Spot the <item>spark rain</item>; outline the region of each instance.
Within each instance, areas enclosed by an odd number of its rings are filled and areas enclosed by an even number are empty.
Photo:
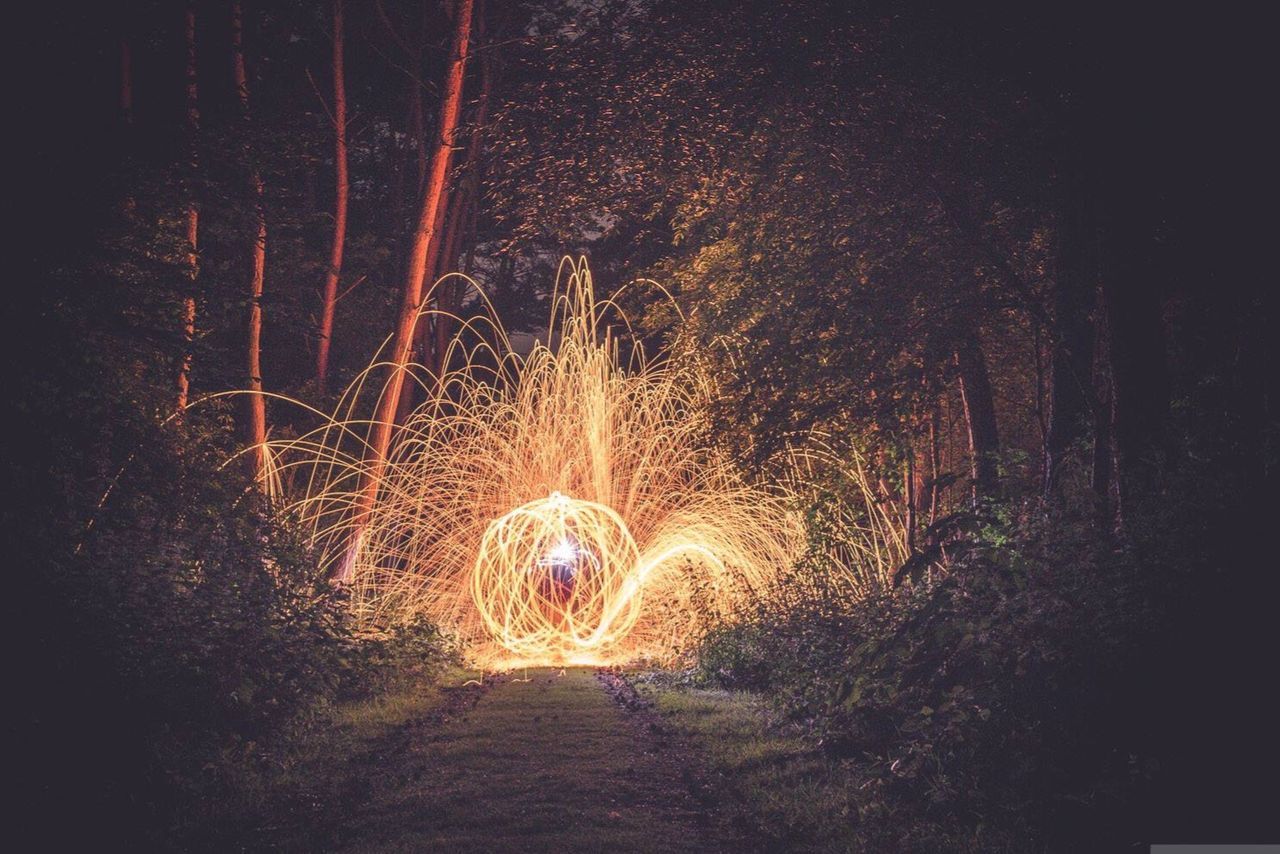
[[[371,400],[374,378],[398,369],[379,357],[354,381],[323,425],[298,439],[270,441],[271,480],[285,508],[305,523],[328,571],[345,579],[356,618],[374,628],[424,615],[457,636],[471,660],[489,666],[617,662],[639,658],[670,659],[709,617],[724,616],[773,581],[802,548],[802,529],[782,494],[749,484],[709,442],[701,414],[704,388],[696,373],[673,360],[651,360],[636,346],[625,358],[614,328],[626,328],[626,320],[613,300],[597,300],[586,263],[563,260],[553,293],[547,334],[525,355],[517,352],[493,311],[463,321],[448,348],[456,367],[437,378],[420,365],[405,366],[426,400],[394,426],[387,460],[370,462],[367,451],[377,424],[358,411]],[[371,504],[362,501],[371,470],[378,473]]]

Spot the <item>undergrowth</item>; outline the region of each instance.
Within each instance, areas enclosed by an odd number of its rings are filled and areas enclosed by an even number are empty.
[[[1150,837],[1167,809],[1169,732],[1193,713],[1191,703],[1174,717],[1158,706],[1166,692],[1151,667],[1165,656],[1170,633],[1207,585],[1204,514],[1226,498],[1226,489],[1188,471],[1166,482],[1166,493],[1132,509],[1124,532],[1116,536],[1109,521],[1032,501],[983,514],[944,573],[855,601],[812,595],[802,582],[706,634],[686,679],[692,686],[759,696],[770,713],[745,729],[732,692],[711,703],[706,692],[666,703],[708,704],[699,720],[722,733],[745,732],[734,749],[709,738],[707,748],[731,769],[740,764],[733,750],[762,749],[772,738],[800,739],[784,759],[729,774],[741,797],[758,803],[759,827],[792,828],[776,840],[779,846],[876,850],[1094,850]],[[782,782],[799,768],[814,787]],[[838,814],[839,833],[829,823]]]

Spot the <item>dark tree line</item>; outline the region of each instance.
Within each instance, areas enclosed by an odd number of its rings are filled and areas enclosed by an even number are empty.
[[[1136,9],[1103,17],[1092,8],[1052,12],[1001,5],[980,9],[808,2],[784,4],[602,4],[588,22],[565,28],[549,4],[539,25],[561,36],[557,50],[522,53],[521,87],[497,119],[494,204],[515,245],[584,245],[615,278],[646,274],[671,287],[703,348],[728,341],[740,349],[723,366],[727,421],[741,426],[743,409],[760,413],[749,444],[767,456],[780,440],[814,427],[866,436],[912,461],[926,456],[939,409],[962,413],[964,459],[948,458],[946,467],[966,474],[976,497],[1039,491],[1051,496],[1072,476],[1092,484],[1102,512],[1121,524],[1126,496],[1187,450],[1172,423],[1177,401],[1208,384],[1231,384],[1238,405],[1253,412],[1268,405],[1266,384],[1236,373],[1236,362],[1187,345],[1219,335],[1223,316],[1237,317],[1238,347],[1266,346],[1244,317],[1263,307],[1225,245],[1218,213],[1232,204],[1231,154],[1223,139],[1247,107],[1248,60],[1220,53],[1225,24],[1201,36],[1187,18]],[[1235,437],[1266,457],[1265,419]],[[1212,57],[1196,64],[1182,51],[1208,44]]]

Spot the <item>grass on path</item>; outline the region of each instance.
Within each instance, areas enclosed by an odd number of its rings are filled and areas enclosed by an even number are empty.
[[[528,671],[499,681],[462,717],[433,732],[422,730],[394,754],[379,753],[376,764],[364,769],[371,777],[371,792],[353,807],[337,841],[347,851],[522,851],[577,852],[618,851],[672,852],[717,850],[718,846],[707,840],[680,777],[658,757],[652,741],[642,738],[588,669]]]
[[[698,689],[674,684],[664,673],[633,675],[631,680],[641,698],[651,703],[666,725],[689,738],[705,756],[732,822],[761,849],[769,851],[858,851],[861,846],[855,834],[853,776],[836,760],[823,756],[796,736],[770,724],[770,714],[764,701],[749,693]]]

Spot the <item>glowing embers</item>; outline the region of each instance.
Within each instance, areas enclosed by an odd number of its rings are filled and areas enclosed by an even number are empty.
[[[571,498],[555,491],[550,497],[526,503],[489,524],[481,541],[471,583],[473,601],[491,636],[516,655],[573,657],[615,644],[633,628],[640,613],[639,550],[625,523],[615,511],[599,503]]]
[[[284,510],[309,528],[326,571],[347,581],[354,617],[373,629],[425,615],[457,639],[470,661],[487,666],[670,660],[696,638],[705,623],[736,612],[770,584],[804,547],[803,530],[784,490],[748,484],[723,452],[710,443],[703,409],[708,390],[692,358],[647,360],[642,347],[615,336],[629,327],[612,300],[597,303],[586,266],[566,261],[551,300],[546,332],[527,353],[513,347],[497,318],[486,312],[457,322],[443,377],[415,364],[403,369],[425,399],[394,424],[377,424],[362,414],[389,382],[384,351],[354,383],[327,419],[305,436],[274,442],[271,447],[281,482],[289,486]],[[368,450],[375,430],[391,429],[390,449],[378,475],[373,506],[366,512]],[[436,312],[424,308],[420,323]]]

